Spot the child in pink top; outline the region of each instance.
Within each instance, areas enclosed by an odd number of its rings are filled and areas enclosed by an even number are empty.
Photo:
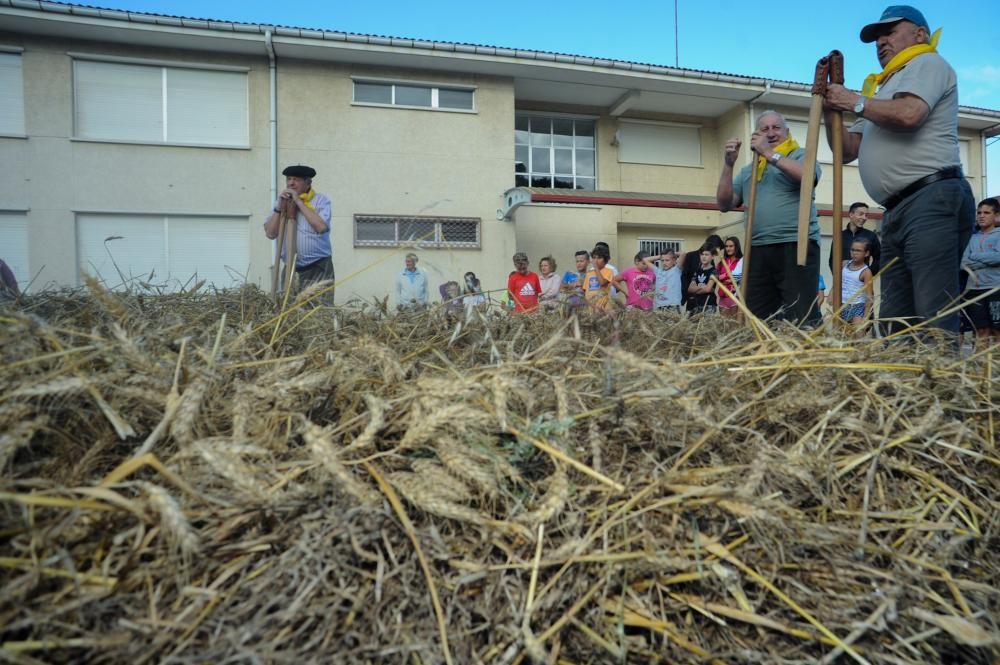
[[[652,311],[654,301],[656,276],[645,260],[649,257],[649,252],[641,251],[634,256],[634,267],[624,270],[621,274],[621,278],[628,284],[627,305],[628,309],[638,309],[648,311]]]

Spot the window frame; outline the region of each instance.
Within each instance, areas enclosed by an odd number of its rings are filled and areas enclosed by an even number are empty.
[[[21,47],[0,45],[0,55],[11,56],[16,56],[20,65],[20,83],[21,87],[19,93],[21,106],[20,113],[20,126],[8,131],[0,128],[0,138],[8,138],[23,139],[27,138],[27,116],[25,106],[24,67],[24,49]]]
[[[482,248],[482,217],[448,216],[394,215],[363,213],[354,213],[352,226],[353,246],[357,248],[383,248],[416,247],[422,249],[464,249],[477,250]],[[394,240],[367,240],[359,238],[358,232],[359,222],[394,223]],[[443,223],[458,222],[475,223],[476,241],[460,242],[444,240]],[[434,222],[434,239],[419,240],[401,239],[399,235],[401,222]]]
[[[351,76],[352,86],[351,106],[418,110],[440,112],[474,114],[478,113],[478,97],[477,93],[478,87],[473,85],[443,83],[418,80],[392,79],[364,76]],[[423,88],[431,89],[431,106],[400,104],[395,103],[396,95],[396,86]],[[390,86],[390,99],[389,103],[356,100],[356,87],[358,83]],[[470,92],[472,96],[472,108],[439,107],[440,90],[449,90]]]
[[[73,128],[70,140],[77,142],[110,143],[122,144],[247,150],[251,150],[250,85],[250,68],[246,67],[194,62],[114,56],[71,51],[66,53],[71,57],[71,108]],[[77,62],[145,67],[159,69],[160,83],[160,95],[159,102],[161,115],[164,119],[161,136],[162,140],[139,138],[135,139],[84,135],[80,133],[77,115],[79,89],[77,79]],[[168,87],[169,70],[185,70],[206,72],[235,73],[243,75],[243,84],[242,98],[245,132],[241,143],[218,143],[169,140],[168,95]]]
[[[515,156],[514,186],[537,187],[531,180],[536,176],[548,176],[551,180],[550,188],[571,191],[600,191],[600,185],[598,176],[599,152],[598,144],[599,118],[594,116],[527,110],[515,110],[515,134],[514,138]],[[572,176],[574,188],[555,187],[555,179],[568,177],[563,173],[557,173],[555,151],[557,147],[554,138],[549,141],[549,173],[532,170],[533,151],[536,147],[531,144],[531,118],[546,119],[553,122],[553,127],[548,136],[555,137],[554,121],[573,121],[572,147],[571,158],[573,169]],[[577,154],[578,146],[576,140],[576,125],[577,121],[593,123],[593,147],[584,149],[593,151],[593,175],[577,175]],[[516,154],[517,146],[526,146],[528,151],[528,160],[525,173],[517,173],[516,168],[518,161]],[[519,143],[517,139],[517,121],[525,116],[529,122],[528,143]],[[589,189],[576,187],[578,179],[593,180],[593,188]],[[527,177],[527,184],[518,184],[517,176]]]

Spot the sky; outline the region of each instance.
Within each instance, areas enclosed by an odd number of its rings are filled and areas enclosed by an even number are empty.
[[[859,42],[860,27],[878,19],[885,4],[868,0],[838,0],[834,2],[774,3],[746,0],[676,0],[678,37],[675,41],[675,3],[670,0],[580,0],[522,4],[487,0],[366,0],[282,3],[272,0],[102,0],[86,3],[101,7],[194,17],[443,41],[460,42],[574,54],[809,83],[817,60],[834,48],[844,52],[846,85],[858,89],[866,74],[879,70],[874,45]],[[958,73],[960,105],[1000,110],[1000,39],[997,35],[997,0],[924,0],[916,5],[924,14],[932,30],[943,28],[938,49]],[[988,185],[991,196],[1000,194],[1000,139],[988,139]]]

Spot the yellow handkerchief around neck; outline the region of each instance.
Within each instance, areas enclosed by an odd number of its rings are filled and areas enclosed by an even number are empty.
[[[311,202],[314,197],[316,192],[311,187],[308,192],[299,194],[299,198],[312,210],[315,212],[315,207]]]
[[[871,73],[864,81],[861,94],[866,97],[872,97],[879,86],[893,74],[907,64],[913,59],[923,54],[937,52],[936,48],[939,41],[942,29],[938,28],[932,35],[928,44],[916,44],[901,51],[893,57],[880,73]]]
[[[785,140],[773,148],[774,151],[786,157],[792,152],[800,147],[798,143],[793,139],[790,130]],[[759,156],[756,168],[756,177],[759,182],[763,177],[767,161],[766,157]]]

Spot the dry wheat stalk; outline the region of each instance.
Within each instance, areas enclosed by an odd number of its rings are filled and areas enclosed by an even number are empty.
[[[302,428],[302,436],[308,447],[312,459],[321,465],[336,480],[339,487],[365,505],[377,505],[382,500],[378,492],[358,479],[339,458],[326,430],[310,422],[306,422]]]
[[[470,507],[453,502],[442,497],[435,488],[417,474],[410,472],[401,471],[386,474],[386,479],[409,502],[424,511],[449,519],[481,526],[485,526],[489,521],[487,517]]]
[[[150,509],[158,516],[162,534],[171,549],[180,555],[186,566],[190,564],[191,558],[199,553],[201,549],[199,538],[177,501],[163,487],[147,482],[138,482],[139,485],[147,495],[147,503]]]
[[[473,485],[491,497],[498,496],[500,486],[497,478],[483,458],[472,453],[468,447],[448,437],[441,437],[435,443],[434,450],[443,463],[452,473]]]

